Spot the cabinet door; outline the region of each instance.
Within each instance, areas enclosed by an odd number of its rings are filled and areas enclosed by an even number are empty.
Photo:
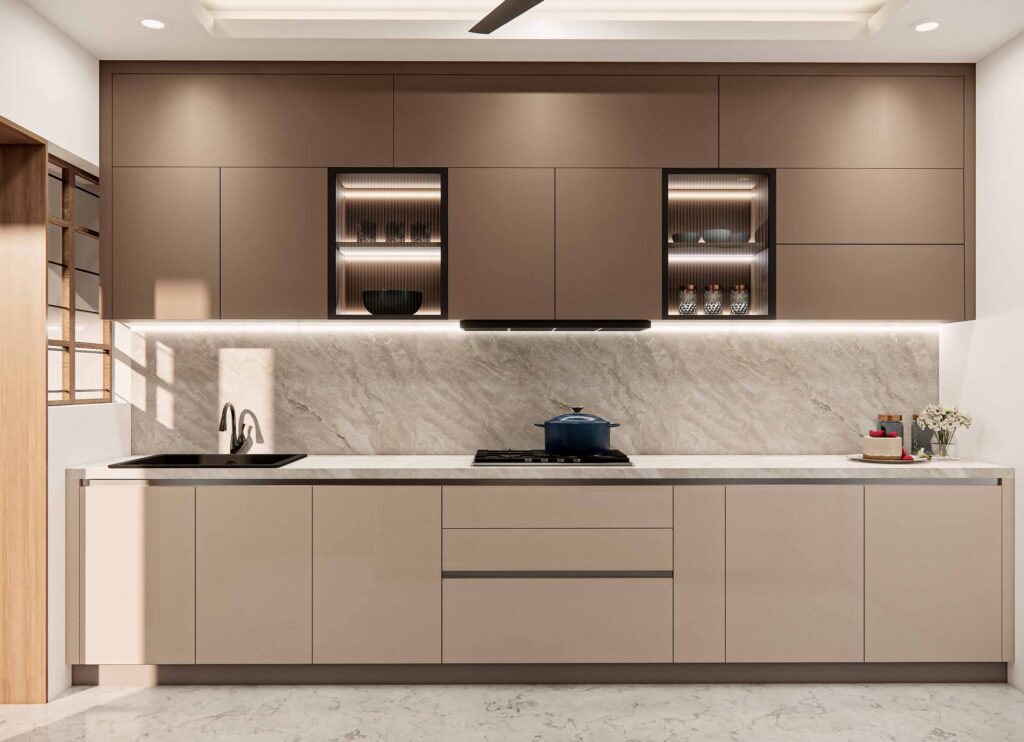
[[[437,486],[319,486],[314,489],[313,661],[317,663],[440,663],[441,657],[441,488]]]
[[[395,80],[395,166],[510,167],[717,167],[717,78],[713,76],[553,75],[396,75]]]
[[[312,662],[312,487],[254,485],[250,486],[202,486],[197,488],[196,515],[196,661],[200,664],[279,664],[308,663]]]
[[[327,240],[326,170],[317,168],[225,168],[221,176],[221,258],[222,286],[221,316],[225,319],[324,319],[327,311],[327,271],[324,258]]]
[[[220,207],[220,174],[217,168],[140,168],[113,168],[112,301],[114,320],[159,319],[165,320],[214,319],[220,317]]]
[[[927,320],[958,321],[964,319],[964,245],[779,245],[777,249],[777,311],[779,319],[858,320]]]
[[[997,486],[942,485],[867,486],[865,508],[866,601],[865,606],[865,660],[875,662],[997,662],[1002,660],[1001,627],[1001,489]]]
[[[758,485],[726,487],[726,640],[727,662],[859,662],[864,660],[863,625],[864,550],[863,487],[819,485]]]
[[[81,635],[83,664],[190,664],[195,662],[195,492],[194,487],[118,485],[85,487],[82,491],[82,612]]]
[[[557,319],[659,319],[662,311],[661,171],[652,169],[558,169],[556,173],[556,291],[555,310]]]
[[[554,319],[555,229],[555,178],[553,169],[474,168],[449,170],[450,217],[449,222],[449,315],[461,319]]]
[[[675,486],[674,494],[674,662],[725,662],[725,487],[716,486]]]
[[[112,85],[113,165],[120,166],[322,167],[331,165],[391,167],[393,159],[393,77],[389,75],[299,74],[160,74],[114,74]]]
[[[724,76],[720,77],[721,167],[892,168],[963,168],[964,136],[964,79],[959,76],[868,76],[864,75],[760,76]]]

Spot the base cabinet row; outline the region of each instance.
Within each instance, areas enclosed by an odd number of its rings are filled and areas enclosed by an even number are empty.
[[[1010,627],[1009,495],[996,485],[529,486],[154,486],[111,484],[80,489],[78,651],[68,658],[72,664],[288,664],[622,662],[992,662],[1012,660]],[[617,570],[637,573],[629,577],[607,575]]]

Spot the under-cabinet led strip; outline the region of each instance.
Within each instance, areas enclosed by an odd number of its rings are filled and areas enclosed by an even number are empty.
[[[675,190],[669,189],[668,194],[669,200],[751,200],[756,196],[752,191],[728,190],[707,191],[693,190]]]
[[[733,254],[721,255],[677,255],[669,254],[669,263],[751,263],[758,257],[754,255],[737,255]]]
[[[441,200],[441,191],[435,188],[431,189],[366,189],[344,188],[339,190],[339,196],[346,199],[353,200],[387,199],[396,200]]]

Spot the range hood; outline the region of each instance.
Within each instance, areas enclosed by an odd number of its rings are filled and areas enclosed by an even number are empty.
[[[651,320],[461,320],[460,325],[461,329],[467,331],[613,331],[625,332],[646,330],[651,328]]]

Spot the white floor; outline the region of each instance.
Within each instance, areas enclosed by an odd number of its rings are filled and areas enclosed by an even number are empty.
[[[397,742],[484,740],[531,741],[583,740],[587,742],[664,740],[807,741],[953,740],[1024,741],[1024,694],[1006,685],[943,685],[485,686],[336,686],[104,688],[74,689],[47,706],[0,706],[0,740],[150,740],[250,740],[393,740]]]

